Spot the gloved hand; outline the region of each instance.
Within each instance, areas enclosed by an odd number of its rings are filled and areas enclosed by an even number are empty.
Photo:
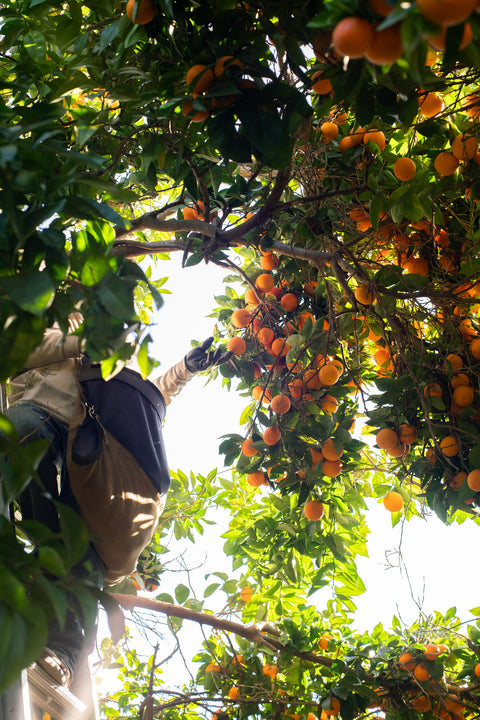
[[[188,370],[191,372],[197,373],[205,371],[212,367],[225,363],[232,357],[232,352],[225,352],[224,354],[220,348],[212,351],[207,351],[213,341],[213,337],[209,337],[199,346],[191,350],[185,357],[185,362]]]

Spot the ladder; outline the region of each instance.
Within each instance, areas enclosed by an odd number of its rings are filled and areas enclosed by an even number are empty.
[[[68,690],[54,683],[48,674],[41,668],[35,664],[22,671],[21,675],[0,698],[0,720],[99,720],[98,709],[89,666],[88,658],[86,656],[79,664],[72,687]]]

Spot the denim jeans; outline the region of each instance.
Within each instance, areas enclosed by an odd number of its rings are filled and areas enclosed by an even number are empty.
[[[57,500],[77,510],[76,502],[70,487],[66,463],[68,428],[44,409],[32,403],[17,403],[8,409],[6,413],[16,429],[20,444],[25,444],[34,440],[45,438],[49,440],[50,445],[38,468],[41,486],[36,480],[32,480],[17,499],[23,518],[41,522],[54,532],[59,532],[59,523],[55,507],[51,499]],[[62,657],[73,671],[84,643],[84,636],[82,627],[74,612],[68,611],[65,627],[61,629],[56,619],[49,625],[48,647]],[[105,565],[91,545],[82,562],[72,568],[73,577],[82,578],[88,576],[101,588],[105,575]],[[84,564],[87,560],[92,571],[87,571]]]

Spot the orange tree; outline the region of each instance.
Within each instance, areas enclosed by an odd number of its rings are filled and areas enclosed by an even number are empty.
[[[224,435],[221,449],[247,502],[236,505],[225,549],[265,601],[276,596],[279,587],[291,588],[291,606],[258,604],[258,619],[274,622],[287,647],[310,653],[327,622],[339,631],[363,586],[355,570],[355,554],[365,552],[364,498],[381,496],[398,521],[405,503],[408,517],[426,503],[445,521],[477,518],[480,466],[478,386],[480,354],[478,333],[479,281],[477,202],[480,198],[477,94],[480,26],[475,0],[280,2],[86,2],[16,0],[3,9],[0,56],[1,276],[0,368],[3,381],[18,370],[52,321],[65,328],[69,311],[82,309],[84,349],[109,372],[127,359],[126,332],[137,332],[143,372],[151,370],[145,326],[161,302],[160,287],[133,259],[181,251],[185,266],[212,261],[227,272],[224,294],[217,299],[217,343],[231,346],[234,357],[221,371],[225,384],[250,398],[241,419],[245,435]],[[225,714],[336,712],[348,717],[365,712],[375,688],[390,712],[430,712],[450,718],[476,707],[474,676],[477,630],[466,640],[455,634],[452,652],[426,653],[419,643],[446,639],[458,630],[453,617],[446,617],[431,632],[423,626],[388,637],[347,635],[341,652],[318,664],[329,669],[319,676],[305,654],[245,689],[242,663],[218,677],[237,681]],[[84,553],[86,534],[60,509],[65,544],[34,526],[2,520],[1,606],[3,687],[40,651],[50,617],[64,614],[71,565]],[[180,474],[163,527],[139,563],[139,580],[150,589],[161,573],[162,538],[173,522],[177,536],[199,532],[205,507],[203,494],[179,520],[173,509],[187,504]],[[11,503],[34,472],[44,447],[19,451],[11,427],[3,420],[2,452],[12,458],[2,469],[2,503]],[[321,617],[305,603],[308,592],[333,583],[336,601]],[[222,485],[216,488],[211,477],[204,487],[209,499],[230,507]],[[200,670],[207,696],[227,689]],[[75,591],[88,612],[93,589],[80,585]],[[229,668],[228,649],[220,643],[215,652]],[[256,648],[249,650],[250,671],[261,662]],[[301,700],[298,712],[290,704],[289,686]],[[361,442],[358,431],[364,422],[372,443]],[[41,545],[38,555],[25,553],[25,542]],[[408,666],[398,659],[403,650],[414,655]]]

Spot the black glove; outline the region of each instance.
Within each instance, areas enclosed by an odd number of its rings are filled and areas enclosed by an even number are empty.
[[[224,354],[220,348],[212,351],[207,352],[213,341],[213,337],[209,337],[199,346],[191,350],[185,357],[186,368],[191,372],[197,373],[205,371],[212,367],[225,363],[232,357],[232,352],[225,352]]]

